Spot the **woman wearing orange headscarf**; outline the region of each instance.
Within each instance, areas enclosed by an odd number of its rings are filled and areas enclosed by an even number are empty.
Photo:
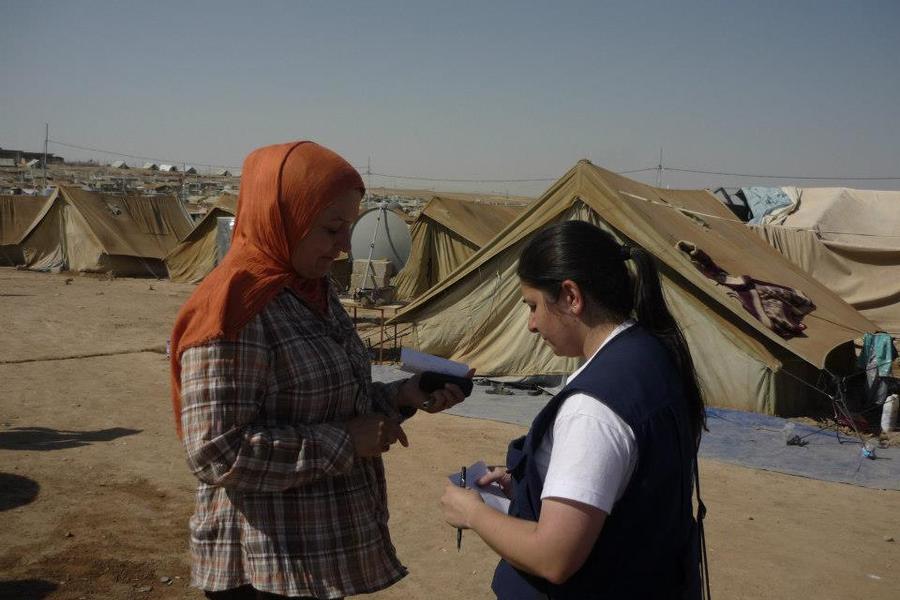
[[[428,404],[428,412],[437,412],[461,401],[464,395],[454,385],[425,396],[414,379],[392,384],[372,383],[368,355],[326,277],[335,258],[349,247],[350,229],[356,217],[365,186],[356,170],[334,152],[308,141],[262,147],[249,155],[244,164],[232,245],[225,259],[201,284],[179,313],[172,336],[172,383],[176,421],[192,471],[200,481],[191,521],[192,583],[213,598],[311,597],[336,598],[375,591],[393,584],[406,574],[390,540],[382,453],[398,440],[406,446],[400,418]]]

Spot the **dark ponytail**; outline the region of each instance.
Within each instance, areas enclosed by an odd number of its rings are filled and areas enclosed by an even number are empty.
[[[669,310],[663,293],[654,257],[641,248],[633,247],[631,251],[631,258],[634,262],[636,270],[634,289],[634,313],[639,323],[646,329],[653,333],[664,345],[675,362],[681,375],[683,393],[688,403],[694,437],[698,445],[702,430],[707,430],[706,423],[705,407],[692,358],[682,331]]]
[[[543,292],[554,299],[558,298],[562,283],[566,279],[574,281],[591,303],[599,318],[605,321],[619,322],[633,315],[642,326],[658,338],[665,347],[679,370],[695,440],[699,444],[701,433],[706,427],[704,403],[691,356],[682,332],[669,311],[662,291],[655,259],[642,248],[620,245],[610,234],[587,222],[574,220],[552,225],[538,232],[528,243],[520,256],[517,273],[522,282]],[[633,261],[636,273],[632,278],[625,264],[628,259]]]

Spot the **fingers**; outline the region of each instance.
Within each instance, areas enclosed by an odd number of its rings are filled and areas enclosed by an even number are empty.
[[[494,482],[502,480],[503,478],[507,476],[507,472],[505,468],[493,468],[484,475],[479,479],[477,481],[478,484],[484,486]]]
[[[351,420],[347,425],[347,430],[354,445],[354,450],[358,456],[374,457],[388,451],[393,443],[398,441],[406,448],[409,444],[407,436],[397,421],[380,415],[364,415]]]
[[[383,451],[387,451],[389,447],[398,441],[405,447],[409,446],[408,438],[405,432],[396,420],[389,419],[385,419],[382,424],[380,435]]]
[[[443,389],[439,389],[430,393],[427,401],[423,405],[423,409],[431,413],[435,413],[443,411],[456,405],[465,400],[465,395],[457,385],[447,383]]]
[[[398,424],[396,427],[397,433],[397,439],[403,447],[409,447],[409,443],[408,438],[402,427]]]

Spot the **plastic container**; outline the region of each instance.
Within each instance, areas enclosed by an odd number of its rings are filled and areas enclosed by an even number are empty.
[[[874,460],[876,457],[876,449],[879,445],[879,441],[876,437],[865,441],[861,450],[862,457]]]
[[[797,445],[799,440],[799,436],[796,432],[796,427],[794,422],[789,421],[783,426],[782,433],[783,439],[786,445]]]
[[[896,394],[891,394],[884,401],[881,419],[881,432],[886,433],[892,431],[895,425],[900,407],[900,397]]]

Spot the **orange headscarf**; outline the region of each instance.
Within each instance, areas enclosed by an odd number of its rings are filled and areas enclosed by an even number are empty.
[[[186,349],[218,339],[234,340],[245,325],[285,288],[290,288],[309,304],[323,313],[327,310],[327,284],[325,279],[302,279],[291,266],[291,254],[296,243],[307,234],[314,219],[336,196],[351,189],[366,191],[361,177],[353,167],[334,152],[312,142],[305,141],[263,147],[252,152],[244,162],[232,242],[225,259],[203,281],[179,312],[171,337],[171,366],[173,401],[177,432],[181,436],[181,354]]]

